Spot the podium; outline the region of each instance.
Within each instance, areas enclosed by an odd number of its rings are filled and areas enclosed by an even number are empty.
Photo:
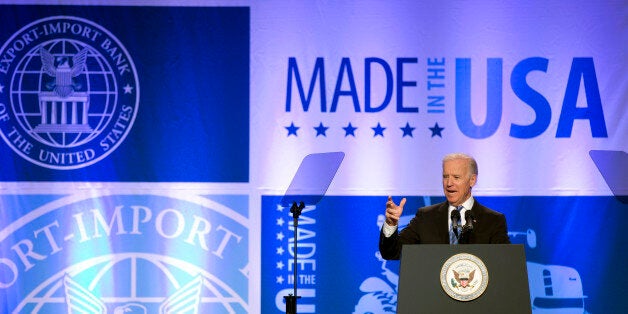
[[[523,245],[509,244],[473,244],[457,245],[417,244],[419,245],[403,245],[399,275],[397,314],[413,313],[463,313],[467,314],[478,313],[531,313],[531,307],[525,253]]]

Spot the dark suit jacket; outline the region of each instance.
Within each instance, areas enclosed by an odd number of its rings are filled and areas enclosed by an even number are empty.
[[[387,239],[380,229],[379,251],[384,259],[400,259],[402,245],[407,244],[449,244],[448,219],[448,210],[449,204],[445,202],[420,208],[407,226],[401,231],[398,230]],[[473,229],[469,237],[469,244],[509,244],[510,241],[508,237],[506,219],[504,215],[496,211],[490,209],[480,204],[476,199],[471,210],[474,218]]]

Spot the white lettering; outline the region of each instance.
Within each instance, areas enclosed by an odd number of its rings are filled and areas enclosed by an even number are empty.
[[[6,109],[6,105],[2,103],[0,103],[0,120],[3,121],[9,121],[10,119],[9,115],[8,114]]]
[[[217,250],[213,252],[212,253],[222,259],[223,258],[222,254],[224,250],[230,239],[235,237],[238,244],[241,241],[242,237],[237,235],[234,233],[228,230],[221,225],[218,228],[218,230],[223,231],[225,231],[225,235],[222,240]]]
[[[203,250],[208,251],[209,249],[207,246],[204,236],[210,232],[211,228],[211,224],[207,220],[200,217],[194,215],[194,219],[191,230],[188,237],[184,242],[194,245],[194,239],[197,235],[200,246]]]
[[[83,220],[83,213],[79,213],[74,215],[73,216],[73,217],[76,221],[78,226],[81,237],[81,240],[78,242],[81,243],[87,241],[90,239],[87,233],[84,221]]]
[[[33,252],[34,245],[33,247],[33,242],[27,239],[25,239],[20,241],[16,244],[11,247],[12,250],[15,251],[25,267],[25,272],[35,266],[28,258],[29,257],[36,260],[45,260],[46,256]],[[21,249],[22,244],[26,247],[25,251]]]
[[[16,264],[12,261],[8,259],[4,258],[0,258],[0,266],[4,265],[9,268],[9,270],[12,275],[12,280],[5,282],[0,281],[0,288],[3,288],[2,289],[11,287],[17,280],[18,276],[18,272]],[[0,278],[8,278],[8,276],[0,276]],[[6,274],[6,272],[0,271],[0,273],[5,274]]]
[[[120,205],[116,207],[109,223],[110,224],[106,224],[105,220],[99,210],[93,209],[92,212],[94,215],[94,224],[95,228],[94,233],[94,238],[98,238],[101,237],[98,226],[99,224],[105,231],[107,236],[110,236],[111,232],[113,228],[114,222],[116,223],[118,232],[115,234],[119,235],[128,233],[124,229],[123,221],[122,219],[121,210],[123,206]]]
[[[250,270],[250,263],[248,264],[244,267],[245,268],[239,269],[240,273],[242,273],[247,279],[249,278]]]
[[[145,223],[149,222],[152,217],[152,212],[148,207],[140,206],[130,206],[133,210],[133,225],[132,229],[131,234],[142,234],[139,230],[139,223]],[[139,211],[143,211],[145,213],[144,218],[140,221],[140,216],[141,212]]]
[[[37,230],[34,233],[34,235],[37,239],[39,233],[43,231],[46,238],[52,249],[51,255],[61,251],[61,249],[54,238],[50,230],[50,227],[54,226],[59,227],[59,223],[56,219],[53,223],[47,225],[42,228]]]
[[[185,223],[183,215],[180,212],[173,209],[166,209],[158,214],[156,218],[156,228],[159,234],[165,238],[170,239],[176,238],[181,235],[184,230]],[[166,234],[164,230],[164,218],[168,213],[172,213],[176,217],[176,221],[174,221],[176,224],[176,228],[174,233],[170,234]]]

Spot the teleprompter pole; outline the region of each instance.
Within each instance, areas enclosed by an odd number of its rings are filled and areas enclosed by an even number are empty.
[[[294,283],[293,290],[294,288],[293,294],[289,294],[288,296],[284,296],[286,303],[286,314],[296,314],[297,304],[297,299],[301,297],[297,295],[297,237],[298,219],[302,211],[305,206],[303,202],[298,205],[294,201],[291,207],[290,212],[293,216],[294,236],[294,250],[293,285]]]

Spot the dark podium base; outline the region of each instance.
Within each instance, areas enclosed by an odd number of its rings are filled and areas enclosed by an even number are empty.
[[[397,313],[463,313],[467,314],[478,313],[507,313],[511,314],[522,313],[531,314],[531,307],[525,253],[523,245],[492,245],[485,244],[481,245],[407,245],[403,247],[400,272]],[[459,301],[449,296],[442,287],[440,281],[440,275],[442,267],[449,258],[457,253],[469,253],[479,258],[487,268],[489,280],[486,289],[483,294],[471,301]]]

